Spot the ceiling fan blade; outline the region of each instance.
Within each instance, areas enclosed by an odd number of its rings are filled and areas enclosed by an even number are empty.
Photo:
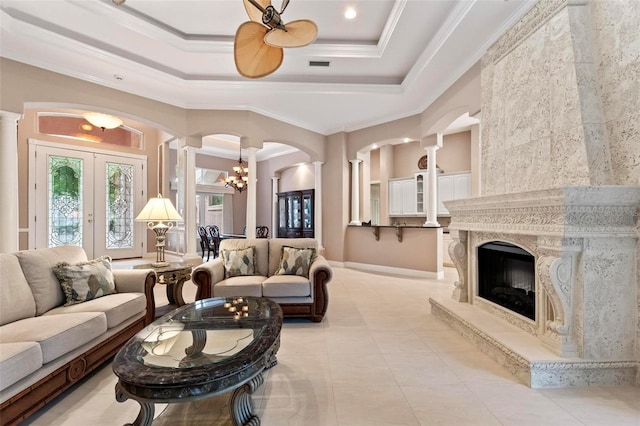
[[[259,78],[270,74],[279,68],[283,60],[283,49],[278,47],[270,46],[264,43],[264,38],[268,28],[261,24],[256,22],[249,21],[241,24],[236,33],[234,44],[234,58],[237,70],[243,76],[249,78]]]
[[[289,3],[289,0],[283,0],[281,7],[280,14],[282,14],[285,10]]]
[[[262,22],[263,11],[262,11],[251,3],[249,0],[243,0],[244,6],[247,13],[251,21],[258,22]],[[265,9],[271,5],[271,0],[253,0]]]
[[[317,26],[312,20],[296,20],[285,24],[286,32],[285,30],[275,29],[267,33],[264,38],[264,42],[270,46],[279,47],[300,47],[305,46],[315,41],[317,34]]]

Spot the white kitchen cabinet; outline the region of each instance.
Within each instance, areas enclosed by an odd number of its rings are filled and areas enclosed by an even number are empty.
[[[388,194],[389,200],[389,215],[392,216],[402,215],[403,209],[403,199],[402,180],[390,180],[388,188],[390,193]]]
[[[416,215],[416,209],[415,198],[416,186],[415,181],[412,177],[408,179],[398,179],[389,181],[389,216],[399,216]]]
[[[438,176],[438,202],[437,215],[449,215],[449,212],[443,203],[446,201],[466,198],[470,197],[471,192],[470,177],[470,173],[461,173],[457,174],[442,175]]]

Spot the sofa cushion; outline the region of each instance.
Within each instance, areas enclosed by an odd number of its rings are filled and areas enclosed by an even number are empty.
[[[226,297],[245,296],[262,297],[262,284],[266,277],[257,275],[252,276],[239,276],[226,279],[216,284],[213,289],[213,297]]]
[[[304,297],[311,296],[311,285],[309,279],[307,278],[296,275],[275,275],[265,280],[262,284],[263,297]]]
[[[56,265],[53,270],[61,285],[65,294],[66,300],[65,306],[80,303],[98,298],[106,295],[115,293],[115,286],[113,274],[111,270],[111,258],[108,256],[104,256],[90,261],[73,264],[62,262]]]
[[[12,254],[0,254],[0,325],[2,325],[22,319],[35,316],[36,312],[36,304],[31,290],[25,278],[21,267],[17,257]]]
[[[2,379],[0,382],[0,390],[4,390],[18,381],[39,369],[43,363],[43,358],[41,349],[39,344],[35,342],[20,342],[16,343],[0,343],[0,376]]]
[[[146,299],[144,294],[140,293],[117,293],[102,297],[82,303],[55,308],[47,312],[44,316],[83,312],[102,312],[106,315],[107,323],[107,327],[110,329],[135,316],[146,312]]]
[[[107,331],[107,323],[105,314],[100,312],[82,312],[80,313],[58,315],[54,320],[48,316],[33,317],[10,323],[0,327],[0,343],[35,342],[39,343],[42,351],[43,363],[47,363],[89,342]]]
[[[275,271],[275,275],[296,275],[308,278],[312,258],[315,256],[315,249],[311,248],[300,249],[291,247],[283,246],[282,249],[281,258],[278,269]]]
[[[61,246],[39,250],[38,249],[22,251],[15,253],[21,265],[25,277],[32,291],[36,305],[36,314],[41,315],[47,311],[64,303],[65,299],[63,291],[61,286],[53,271],[53,267],[60,262],[77,263],[88,260],[83,248],[74,246]]]
[[[244,249],[248,247],[255,247],[255,259],[256,275],[267,276],[269,271],[269,250],[268,239],[226,239],[221,241],[219,251],[231,249]]]
[[[285,246],[296,248],[311,248],[315,249],[317,255],[318,246],[317,240],[310,238],[295,238],[291,239],[283,238],[274,238],[269,240],[268,276],[275,275],[280,263],[282,251],[282,247]],[[313,256],[311,263],[316,259]]]
[[[225,278],[240,276],[248,276],[255,275],[255,247],[248,247],[243,249],[225,249],[220,251],[225,271]]]

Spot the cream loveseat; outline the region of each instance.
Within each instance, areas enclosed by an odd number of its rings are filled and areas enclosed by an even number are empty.
[[[62,261],[75,266],[88,260],[84,251],[81,247],[62,246],[53,248],[22,251],[10,254],[0,254],[0,424],[5,425],[19,423],[87,374],[111,358],[126,341],[154,319],[153,287],[157,276],[152,270],[112,270],[115,293],[64,307],[67,300],[53,268]]]
[[[200,265],[192,272],[192,282],[198,286],[196,300],[212,297],[227,297],[244,296],[267,297],[278,303],[281,307],[285,317],[308,318],[316,322],[321,322],[328,308],[328,296],[327,285],[332,277],[331,267],[323,256],[317,254],[318,247],[317,240],[310,238],[287,239],[281,238],[271,239],[231,239],[223,240],[220,245],[220,257]],[[284,247],[296,249],[313,249],[314,253],[307,275],[278,275]],[[229,271],[225,270],[224,262],[227,251],[243,250],[253,246],[255,255],[252,274],[227,277]]]

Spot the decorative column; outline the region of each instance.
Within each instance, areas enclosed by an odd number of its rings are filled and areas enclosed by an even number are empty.
[[[279,178],[275,176],[271,177],[272,183],[272,210],[271,233],[271,237],[274,238],[278,237],[279,217],[278,204]]]
[[[359,189],[360,185],[359,178],[359,165],[363,160],[355,159],[357,160],[349,160],[352,166],[352,176],[351,180],[352,184],[351,207],[351,218],[350,225],[361,225],[361,221],[359,219]]]
[[[255,238],[256,234],[256,220],[257,198],[257,192],[256,188],[257,180],[256,165],[257,167],[256,154],[259,148],[253,147],[248,147],[248,178],[247,197],[246,220],[246,234],[247,238]],[[241,138],[241,142],[246,138]]]
[[[19,180],[18,169],[17,128],[17,121],[21,115],[5,111],[0,111],[0,197],[8,208],[0,209],[0,243],[0,253],[11,253],[19,250],[19,232],[18,209],[19,201],[18,196],[19,192],[18,184]]]
[[[323,250],[322,237],[322,229],[323,231],[322,222],[322,166],[323,162],[319,161],[313,162],[315,168],[314,170],[315,182],[314,217],[314,230],[315,238],[318,242],[318,246],[319,250]]]
[[[423,226],[428,227],[439,227],[440,225],[437,220],[437,181],[436,158],[436,152],[442,145],[443,134],[438,133],[437,135],[436,144],[425,147],[427,154],[428,161],[427,164],[427,177],[428,175],[427,184],[427,219]]]
[[[183,191],[182,198],[183,202],[182,206],[183,210],[182,214],[184,226],[184,259],[200,258],[200,254],[197,252],[196,237],[197,233],[196,184],[196,165],[195,160],[196,150],[202,146],[202,137],[187,137],[180,139],[181,147],[182,164],[184,168],[180,170],[183,178],[183,184],[178,186],[178,191]]]

